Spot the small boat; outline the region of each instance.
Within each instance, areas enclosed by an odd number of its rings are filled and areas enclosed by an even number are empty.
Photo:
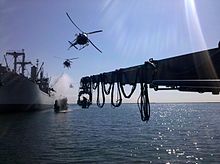
[[[68,102],[67,104],[68,99],[66,97],[64,98],[55,100],[54,107],[54,112],[59,113],[66,113],[68,109]]]

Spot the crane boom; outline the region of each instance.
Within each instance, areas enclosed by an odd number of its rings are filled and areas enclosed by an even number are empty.
[[[175,90],[191,92],[197,92],[201,93],[206,92],[210,92],[213,94],[219,94],[220,90],[220,47],[217,48],[209,49],[201,51],[169,58],[158,60],[151,59],[143,64],[127,68],[123,68],[113,71],[85,77],[81,78],[78,99],[78,104],[84,107],[89,107],[92,102],[92,89],[97,89],[97,104],[99,107],[103,107],[105,102],[105,96],[111,92],[111,104],[116,107],[121,105],[122,95],[126,98],[130,98],[138,83],[141,87],[140,96],[140,106],[141,117],[143,121],[147,121],[150,116],[149,110],[150,111],[148,95],[148,86],[156,91],[161,90]],[[130,95],[126,95],[123,86],[126,84],[130,84],[132,87]],[[117,85],[117,91],[120,96],[116,102],[113,101],[115,89],[113,85]],[[85,95],[89,95],[89,99],[85,99]],[[109,84],[109,88],[106,90],[106,84]],[[102,95],[102,103],[100,103],[100,98]],[[102,94],[99,93],[101,89]],[[84,97],[82,100],[82,96]]]

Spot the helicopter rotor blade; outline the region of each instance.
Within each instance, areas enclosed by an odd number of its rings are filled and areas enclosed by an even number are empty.
[[[80,57],[76,57],[67,59],[61,57],[55,56],[53,57],[64,60],[69,60],[67,61],[78,59]]]
[[[84,33],[73,21],[67,12],[66,13],[66,14],[75,27],[80,31]]]
[[[103,52],[97,47],[95,45],[90,39],[89,42],[101,53]]]
[[[74,60],[79,58],[77,57],[68,59],[69,60]]]
[[[99,31],[95,31],[86,33],[87,34],[91,34],[96,33],[103,32],[103,30],[97,30]]]

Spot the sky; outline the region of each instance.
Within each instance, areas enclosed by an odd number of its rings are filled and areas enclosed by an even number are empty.
[[[63,1],[53,0],[22,0],[18,1],[8,0],[0,0],[0,63],[4,62],[3,55],[9,50],[19,50],[24,49],[26,54],[26,59],[30,60],[34,63],[37,59],[44,63],[44,71],[51,79],[51,86],[55,86],[61,95],[68,95],[70,102],[76,102],[77,98],[79,85],[81,77],[97,74],[142,64],[150,58],[159,59],[176,56],[202,50],[216,47],[220,39],[220,23],[219,19],[220,11],[220,0],[128,0],[67,0]],[[151,102],[172,102],[205,101],[220,101],[219,96],[215,96],[210,93],[201,94],[197,93],[188,93],[176,91],[155,91],[151,89],[149,94]],[[66,14],[67,11],[73,20],[83,31],[88,32],[96,30],[103,30],[102,33],[93,34],[89,36],[90,40],[104,53],[99,53],[95,48],[90,45],[80,51],[73,48],[68,50],[69,45],[67,40],[74,40],[75,34],[79,33],[78,29],[72,25]],[[71,69],[64,68],[62,63],[65,59],[75,57],[80,57],[72,63]],[[136,102],[135,96],[128,102]],[[68,88],[70,82],[74,87]],[[55,83],[60,76],[62,78]],[[134,94],[138,95],[139,91]]]

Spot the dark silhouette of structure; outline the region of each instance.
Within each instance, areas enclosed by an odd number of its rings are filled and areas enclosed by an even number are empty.
[[[150,59],[150,60],[141,65],[116,70],[111,72],[103,73],[96,75],[89,76],[81,78],[78,99],[78,104],[84,107],[86,107],[92,104],[92,89],[97,90],[97,104],[99,107],[103,107],[105,103],[105,95],[111,95],[111,104],[114,108],[120,106],[122,102],[122,98],[130,98],[136,88],[137,84],[141,85],[140,86],[140,95],[138,99],[138,105],[140,112],[142,121],[148,121],[150,116],[150,105],[148,95],[148,87],[152,88],[156,91],[161,90],[175,90],[191,92],[200,92],[198,93],[210,92],[213,94],[219,94],[220,90],[220,47],[218,44],[218,48],[210,49],[170,58],[159,60]],[[89,95],[89,104],[83,106],[83,101],[85,101],[80,98],[85,95]],[[126,93],[124,87],[127,84],[131,86],[131,90],[129,94]],[[117,98],[115,102],[115,96],[117,92]],[[107,88],[106,84],[110,84]]]

